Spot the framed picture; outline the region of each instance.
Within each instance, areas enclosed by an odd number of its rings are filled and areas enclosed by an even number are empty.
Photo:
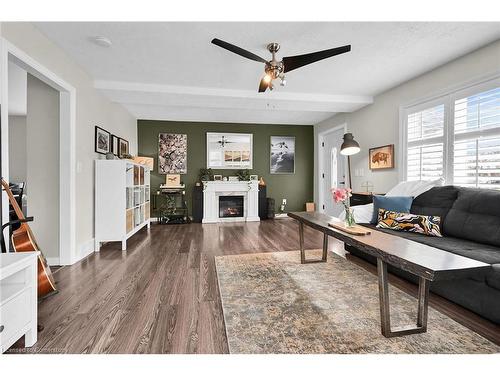
[[[167,174],[166,177],[166,186],[169,187],[177,187],[181,185],[180,174]]]
[[[207,132],[207,168],[220,169],[252,169],[253,139],[253,134],[235,133],[215,133]]]
[[[289,136],[270,136],[270,174],[295,174],[295,137]]]
[[[394,144],[393,144],[383,146],[369,149],[369,169],[374,170],[389,169],[394,168]]]
[[[214,175],[214,181],[221,181],[223,180],[223,176],[221,175]]]
[[[250,181],[258,181],[258,175],[250,175]]]
[[[97,126],[95,126],[95,153],[106,154],[110,152],[111,152],[111,133],[110,133],[103,129]]]
[[[125,154],[129,154],[129,143],[127,140],[120,138],[118,140],[118,155],[121,159]]]
[[[158,166],[160,174],[187,174],[187,134],[181,134],[159,133],[159,141]]]
[[[111,152],[116,156],[120,155],[119,154],[119,137],[116,137],[118,136],[112,134],[111,137]]]

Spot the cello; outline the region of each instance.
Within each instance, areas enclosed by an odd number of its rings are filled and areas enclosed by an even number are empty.
[[[32,218],[26,218],[14,196],[9,186],[5,180],[1,177],[1,183],[17,216],[17,220],[13,223],[20,223],[20,227],[12,232],[11,241],[13,247],[16,252],[38,251],[38,297],[40,298],[57,291],[51,271],[44,256],[37,245],[35,238],[27,222],[32,220]],[[1,232],[0,235],[4,236]]]

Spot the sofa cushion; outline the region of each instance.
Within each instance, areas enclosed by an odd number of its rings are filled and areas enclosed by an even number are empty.
[[[463,188],[459,189],[457,198],[443,221],[443,234],[468,240],[500,247],[500,191],[481,189]]]
[[[413,197],[409,196],[389,196],[374,195],[373,200],[374,210],[371,222],[372,224],[376,224],[378,221],[379,209],[381,209],[398,212],[405,213],[409,213],[413,201]]]
[[[425,192],[414,198],[410,211],[413,214],[421,215],[438,216],[441,218],[441,222],[440,227],[443,228],[443,223],[450,209],[457,198],[459,188],[454,186],[442,186],[438,187],[434,187],[426,192]]]

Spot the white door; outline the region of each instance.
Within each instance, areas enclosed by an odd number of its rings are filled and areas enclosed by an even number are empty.
[[[323,170],[321,175],[323,188],[322,190],[323,198],[323,212],[328,215],[336,217],[340,214],[343,209],[342,205],[333,202],[330,190],[333,188],[342,188],[346,187],[345,167],[346,163],[346,157],[340,154],[340,148],[343,142],[344,129],[342,128],[328,133],[323,136],[322,149]]]

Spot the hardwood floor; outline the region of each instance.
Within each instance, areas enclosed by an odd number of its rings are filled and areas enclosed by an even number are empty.
[[[33,351],[52,353],[228,353],[214,260],[214,256],[258,252],[272,252],[284,250],[298,250],[298,232],[296,224],[291,220],[285,219],[252,223],[170,225],[152,225],[149,233],[144,229],[128,241],[128,250],[122,253],[119,242],[103,246],[100,253],[93,254],[75,265],[64,267],[54,274],[59,292],[39,304],[39,322],[44,328]],[[322,239],[313,231],[307,231],[305,246],[310,249],[322,247]]]
[[[258,252],[298,250],[298,226],[293,220],[283,219],[256,223],[198,224],[165,226],[153,224],[149,232],[144,229],[128,241],[128,249],[125,253],[120,250],[120,243],[114,243],[103,246],[100,253],[93,254],[77,264],[59,269],[54,275],[60,292],[41,302],[39,306],[39,322],[45,329],[39,333],[37,345],[25,352],[50,353],[227,353],[228,349],[215,269],[214,256]],[[322,244],[322,236],[306,227],[305,234],[305,247],[309,249],[320,248]],[[330,250],[343,253],[343,244],[331,238]],[[448,302],[448,312],[457,314],[461,309],[452,304],[456,308],[450,308]],[[11,351],[24,352],[19,342]],[[475,318],[475,330],[484,329]],[[409,291],[413,286],[407,283]]]

